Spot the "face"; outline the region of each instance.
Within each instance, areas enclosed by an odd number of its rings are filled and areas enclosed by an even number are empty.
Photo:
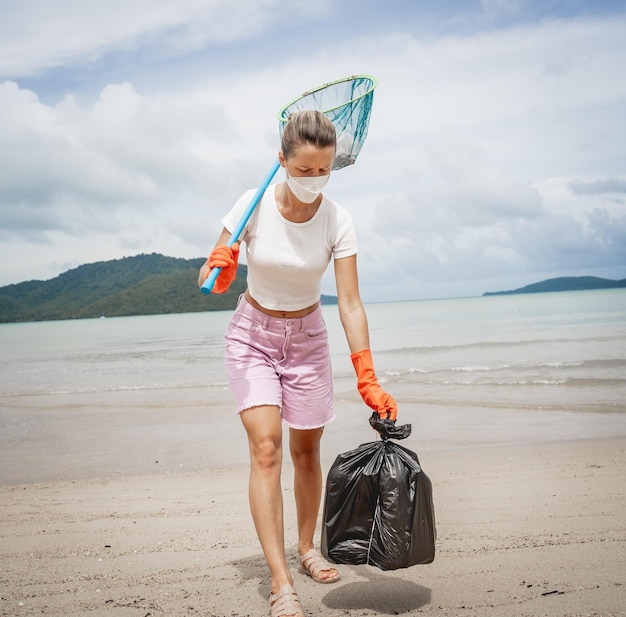
[[[330,175],[335,152],[334,146],[329,146],[322,148],[317,148],[311,144],[305,143],[298,147],[288,159],[285,159],[281,151],[279,154],[279,159],[281,166],[286,167],[290,175],[294,177],[313,177]]]

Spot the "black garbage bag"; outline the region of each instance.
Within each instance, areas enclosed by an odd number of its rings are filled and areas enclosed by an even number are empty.
[[[382,570],[392,570],[433,562],[435,554],[436,530],[431,481],[422,469],[416,454],[389,439],[403,439],[411,433],[411,425],[396,427],[394,422],[381,420],[375,412],[369,422],[381,434],[382,440],[363,444],[357,448],[339,455],[331,467],[327,478],[322,530],[321,549],[324,556],[334,564],[373,565]]]

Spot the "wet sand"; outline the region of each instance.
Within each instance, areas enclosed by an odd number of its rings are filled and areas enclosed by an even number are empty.
[[[246,450],[242,429],[226,414],[214,420],[213,434],[193,434],[196,412],[190,408],[173,418],[162,410],[117,417],[117,425],[94,411],[90,430],[69,408],[65,419],[45,424],[31,408],[32,415],[23,419],[21,443],[14,439],[10,451],[3,449],[0,494],[1,615],[8,617],[43,615],[244,617],[268,614],[269,578],[248,510]],[[297,573],[291,464],[285,462],[283,482],[288,555],[297,588],[307,616],[436,615],[483,616],[617,616],[626,614],[626,437],[581,439],[575,434],[533,443],[512,443],[497,431],[482,442],[448,432],[449,440],[434,441],[437,423],[433,417],[417,426],[405,445],[418,452],[423,467],[433,482],[438,534],[435,563],[387,573],[368,566],[339,566],[343,579],[335,585],[320,585]],[[374,435],[366,424],[350,433],[345,431],[346,415],[328,428],[324,444],[325,472],[337,452],[350,449]],[[238,440],[234,448],[220,433]],[[74,438],[66,433],[73,424]]]

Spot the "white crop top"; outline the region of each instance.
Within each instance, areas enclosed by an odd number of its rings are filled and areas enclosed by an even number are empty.
[[[270,185],[253,212],[240,237],[241,241],[245,242],[248,271],[247,282],[250,295],[262,306],[271,310],[296,311],[310,306],[321,299],[321,279],[332,257],[336,259],[354,255],[357,251],[356,235],[350,214],[324,195],[318,210],[310,220],[302,223],[290,222],[280,214],[275,198],[276,185]],[[250,189],[239,199],[233,208],[221,221],[225,228],[232,233],[249,205],[256,191]]]

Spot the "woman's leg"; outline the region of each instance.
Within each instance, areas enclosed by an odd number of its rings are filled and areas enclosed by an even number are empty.
[[[314,547],[314,537],[321,500],[322,484],[322,476],[320,458],[320,444],[323,428],[304,430],[290,429],[290,451],[294,467],[294,491],[296,504],[299,536],[298,547],[299,554],[303,555]],[[320,572],[319,578],[333,578],[337,576],[337,571],[334,568]]]
[[[242,411],[240,416],[248,437],[250,451],[251,467],[249,485],[249,498],[251,512],[257,533],[269,568],[272,581],[272,592],[276,593],[284,584],[293,584],[286,561],[284,543],[283,507],[281,484],[282,450],[282,425],[279,409],[274,406],[261,406]]]

